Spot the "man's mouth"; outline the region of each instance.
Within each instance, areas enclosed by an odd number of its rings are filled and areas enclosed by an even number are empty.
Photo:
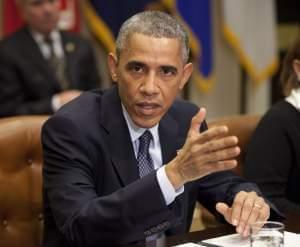
[[[160,107],[159,104],[155,103],[145,102],[141,102],[136,104],[138,108],[138,111],[144,115],[150,115],[152,114]]]

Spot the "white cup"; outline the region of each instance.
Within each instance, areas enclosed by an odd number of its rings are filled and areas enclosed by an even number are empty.
[[[251,247],[283,247],[284,245],[284,224],[279,222],[271,221],[266,221],[264,222],[257,222],[251,225],[250,228],[250,237]]]

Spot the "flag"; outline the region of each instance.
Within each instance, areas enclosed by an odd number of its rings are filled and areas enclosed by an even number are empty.
[[[3,36],[9,35],[9,34],[13,33],[16,29],[20,28],[23,24],[23,22],[18,12],[15,1],[11,0],[4,0],[3,5],[3,12],[2,10],[3,16],[3,29],[2,27],[3,32]]]
[[[65,30],[80,31],[80,24],[79,5],[78,0],[60,0],[60,16],[58,26],[61,30]],[[9,35],[14,32],[22,26],[24,25],[24,23],[17,8],[15,0],[3,0],[3,36]]]
[[[154,9],[168,12],[180,20],[187,28],[189,33],[192,56],[195,67],[194,80],[202,91],[207,92],[212,88],[213,82],[213,60],[212,33],[211,0],[155,0],[129,0],[125,1],[113,0],[106,1],[102,0],[86,0],[84,3],[84,11],[87,22],[91,30],[108,51],[114,51],[115,47],[115,38],[123,22],[133,15],[144,10]]]
[[[215,79],[214,80],[213,45],[213,39],[212,32],[213,28],[212,15],[212,0],[164,0],[163,2],[168,6],[172,13],[180,19],[185,25],[189,33],[191,51],[194,64],[196,68],[193,75],[193,80],[197,85],[200,91],[205,92],[209,92],[213,87]]]
[[[278,60],[276,50],[275,16],[275,8],[273,0],[243,0],[223,0],[224,22],[223,30],[225,38],[235,52],[245,70],[253,81],[258,84],[269,78],[276,72],[278,65]]]
[[[133,15],[144,10],[149,9],[153,9],[160,8],[160,1],[150,0],[128,0],[124,1],[116,0],[111,0],[107,1],[103,0],[86,0],[83,5],[83,9],[86,17],[87,23],[91,30],[108,51],[112,52],[115,48],[115,39],[122,24],[126,20]]]

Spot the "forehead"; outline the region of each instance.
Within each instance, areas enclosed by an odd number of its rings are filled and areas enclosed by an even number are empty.
[[[135,33],[129,37],[121,54],[121,58],[140,61],[143,60],[150,62],[155,62],[171,64],[178,65],[178,63],[183,63],[182,57],[182,53],[181,44],[180,40],[175,38],[159,38],[148,36],[143,34]]]

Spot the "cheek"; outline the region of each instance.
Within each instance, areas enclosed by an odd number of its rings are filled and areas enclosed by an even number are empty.
[[[179,85],[179,83],[173,83],[169,82],[171,83],[162,84],[160,88],[160,90],[163,95],[165,99],[169,99],[172,100],[176,97],[180,90]]]

